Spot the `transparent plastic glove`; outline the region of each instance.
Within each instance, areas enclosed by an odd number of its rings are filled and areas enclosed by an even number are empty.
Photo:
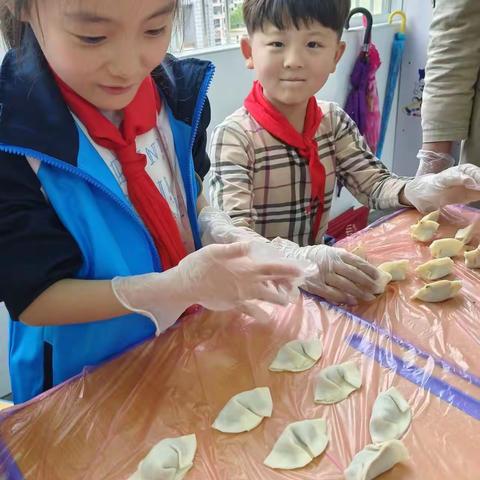
[[[157,335],[172,325],[189,306],[199,304],[208,309],[216,311],[223,311],[237,308],[250,314],[252,311],[251,300],[259,300],[282,305],[289,303],[290,293],[302,272],[297,267],[277,261],[257,262],[250,255],[252,245],[245,243],[235,243],[227,245],[209,245],[187,256],[175,267],[164,272],[125,277],[115,277],[112,281],[112,289],[117,298],[128,310],[146,315],[154,322],[157,328]],[[254,313],[259,314],[259,306]]]
[[[251,229],[239,227],[235,226],[232,220],[228,214],[214,207],[208,206],[202,209],[198,216],[198,221],[203,245],[218,244],[226,244],[241,241],[256,241],[264,243],[269,243],[269,241]]]
[[[288,240],[277,238],[272,241],[272,245],[280,249],[288,258],[306,259],[313,263],[318,269],[316,274],[307,278],[303,286],[308,291],[322,297],[328,301],[339,304],[358,304],[357,299],[372,301],[375,297],[373,293],[377,287],[377,281],[379,277],[378,271],[375,267],[359,257],[348,252],[344,249],[321,245],[302,247]]]
[[[420,150],[417,155],[419,162],[419,166],[415,176],[419,176],[434,173],[438,173],[449,168],[453,166],[456,160],[450,155],[446,153],[440,153],[432,151],[426,150]]]
[[[453,167],[436,174],[429,174],[417,177],[411,180],[406,184],[404,192],[406,198],[416,209],[423,213],[436,210],[443,206],[451,204],[465,204],[480,200],[480,168],[471,164],[465,164]]]

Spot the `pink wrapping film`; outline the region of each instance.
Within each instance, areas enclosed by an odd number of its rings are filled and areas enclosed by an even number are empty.
[[[459,258],[455,273],[466,284],[458,298],[438,305],[413,302],[408,297],[423,283],[414,276],[413,267],[429,259],[428,247],[412,242],[407,228],[421,216],[409,210],[341,242],[348,250],[361,243],[372,263],[404,258],[412,260],[408,280],[389,285],[386,293],[370,304],[356,307],[352,315],[306,296],[287,308],[272,308],[271,321],[266,323],[234,313],[217,314],[205,312],[185,318],[179,326],[99,367],[92,369],[38,398],[0,414],[0,476],[8,479],[67,480],[127,479],[153,445],[163,438],[195,433],[199,442],[194,466],[187,476],[188,480],[236,480],[269,479],[339,480],[355,453],[371,442],[368,427],[372,405],[378,394],[395,385],[413,408],[413,420],[403,439],[411,458],[380,477],[384,480],[480,479],[480,420],[480,386],[475,383],[480,371],[478,352],[480,348],[478,272],[466,270]],[[274,471],[264,466],[263,461],[279,435],[290,421],[326,417],[330,438],[326,452],[305,468],[292,471]],[[273,415],[250,433],[224,434],[212,429],[211,425],[219,411],[235,393],[261,386],[270,386],[274,403]],[[316,405],[313,400],[314,378],[322,368],[348,360],[354,360],[362,371],[363,387],[337,405]],[[284,342],[299,338],[306,339],[319,335],[324,345],[324,355],[313,369],[300,373],[272,373],[267,368]],[[442,214],[439,237],[448,236],[477,217],[477,212],[451,207]]]

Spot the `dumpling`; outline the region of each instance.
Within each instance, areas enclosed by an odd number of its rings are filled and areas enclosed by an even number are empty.
[[[464,245],[463,242],[457,239],[449,238],[442,239],[436,240],[431,244],[429,248],[431,253],[434,258],[453,257],[459,255]]]
[[[398,281],[405,280],[406,278],[409,262],[408,260],[397,260],[399,261],[393,261],[383,263],[377,268],[383,271],[390,274],[392,278],[392,281]]]
[[[480,245],[477,249],[466,252],[464,252],[465,264],[467,268],[476,269],[476,268],[480,268]]]
[[[457,280],[456,281],[440,280],[439,281],[427,284],[415,293],[411,298],[421,300],[421,301],[434,303],[443,301],[454,297],[459,292],[462,287],[462,282]]]
[[[320,372],[315,381],[315,392],[314,390],[315,403],[324,404],[332,404],[337,403],[347,398],[352,392],[361,387],[362,383],[361,375],[359,369],[353,361],[349,361],[344,363],[327,367]]]
[[[323,350],[323,346],[320,339],[313,339],[311,340],[296,340],[289,342],[281,347],[273,361],[269,367],[269,370],[279,372],[283,371],[298,372],[304,371],[310,368],[318,361],[322,354]]]
[[[444,277],[452,273],[455,264],[453,260],[448,257],[443,257],[445,258],[440,258],[429,261],[417,267],[415,270],[419,277],[426,281],[430,281],[439,279]]]
[[[398,440],[392,440],[376,445],[368,445],[361,451],[356,454],[352,460],[348,468],[344,472],[345,480],[371,480],[377,477],[383,473],[389,470],[398,463],[407,460],[409,457],[408,451],[402,442]]]
[[[436,222],[431,220],[423,220],[423,219],[410,227],[410,232],[412,239],[423,242],[427,242],[432,240],[440,225]]]
[[[326,419],[314,419],[295,422],[288,425],[282,433],[274,445],[272,450],[264,461],[265,465],[271,468],[278,469],[292,469],[304,467],[325,450],[329,440],[327,430]]]
[[[365,260],[366,260],[366,252],[363,246],[359,245],[352,250],[351,253]]]
[[[440,210],[436,210],[436,211],[431,212],[423,217],[422,218],[421,220],[427,221],[431,221],[438,222],[440,215]]]
[[[168,438],[161,441],[153,447],[144,459],[139,463],[137,471],[128,480],[179,480],[183,479],[192,466],[197,447],[196,436],[192,434],[176,438]]]
[[[469,243],[473,236],[473,232],[474,230],[475,224],[470,224],[470,225],[462,229],[460,229],[456,232],[455,237],[457,239],[463,242],[465,245]]]
[[[373,293],[377,295],[382,294],[384,293],[387,285],[391,280],[392,282],[392,275],[391,275],[387,272],[380,269],[377,269],[378,275],[379,273],[379,278],[377,279],[375,288],[373,292]]]
[[[217,417],[212,426],[219,431],[227,433],[238,433],[252,430],[260,424],[264,417],[270,417],[273,409],[273,404],[271,395],[268,387],[262,387],[240,393],[231,398],[220,412]]]
[[[379,395],[376,400],[373,406],[370,422],[370,434],[374,443],[380,443],[388,440],[399,439],[405,432],[410,424],[412,416],[410,406],[401,394],[395,387],[392,387]]]

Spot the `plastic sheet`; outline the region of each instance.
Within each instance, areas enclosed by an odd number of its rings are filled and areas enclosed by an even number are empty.
[[[413,420],[403,439],[411,458],[380,477],[384,480],[480,479],[478,445],[480,438],[480,385],[473,380],[479,375],[480,325],[478,272],[466,270],[458,260],[454,273],[466,283],[459,298],[437,305],[413,304],[408,297],[422,282],[414,277],[412,265],[408,280],[389,285],[386,293],[371,304],[357,307],[350,313],[305,296],[287,308],[272,308],[271,322],[259,322],[249,317],[231,313],[216,314],[204,312],[185,318],[179,326],[96,369],[88,369],[81,375],[28,403],[0,413],[0,475],[8,479],[68,480],[127,479],[154,444],[164,438],[192,433],[197,435],[198,447],[194,466],[187,476],[188,480],[255,480],[259,479],[338,480],[356,452],[371,442],[368,426],[372,407],[378,394],[392,386],[396,386],[412,407]],[[264,466],[263,461],[287,424],[295,420],[326,417],[330,439],[326,452],[305,468],[293,471],[274,471]],[[409,258],[414,266],[428,259],[428,247],[412,243],[407,228],[420,216],[409,210],[342,242],[347,249],[362,242],[370,260],[377,263],[398,258]],[[235,393],[261,386],[270,386],[274,403],[273,415],[253,431],[236,435],[221,433],[210,428],[218,412]],[[313,380],[322,368],[348,360],[354,360],[362,371],[363,387],[337,405],[316,405],[313,401]],[[321,336],[324,346],[323,356],[312,370],[299,373],[274,373],[267,369],[280,347],[289,340]],[[440,237],[450,235],[477,217],[477,212],[453,207],[441,217]]]

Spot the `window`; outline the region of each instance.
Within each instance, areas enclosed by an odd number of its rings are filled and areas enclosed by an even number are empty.
[[[243,0],[181,0],[180,17],[181,26],[172,39],[171,50],[175,52],[197,49],[202,49],[225,45],[238,44],[241,38],[246,33],[242,16],[242,8]],[[377,21],[385,21],[388,13],[402,7],[402,0],[352,0],[352,7],[366,7],[374,14]]]

